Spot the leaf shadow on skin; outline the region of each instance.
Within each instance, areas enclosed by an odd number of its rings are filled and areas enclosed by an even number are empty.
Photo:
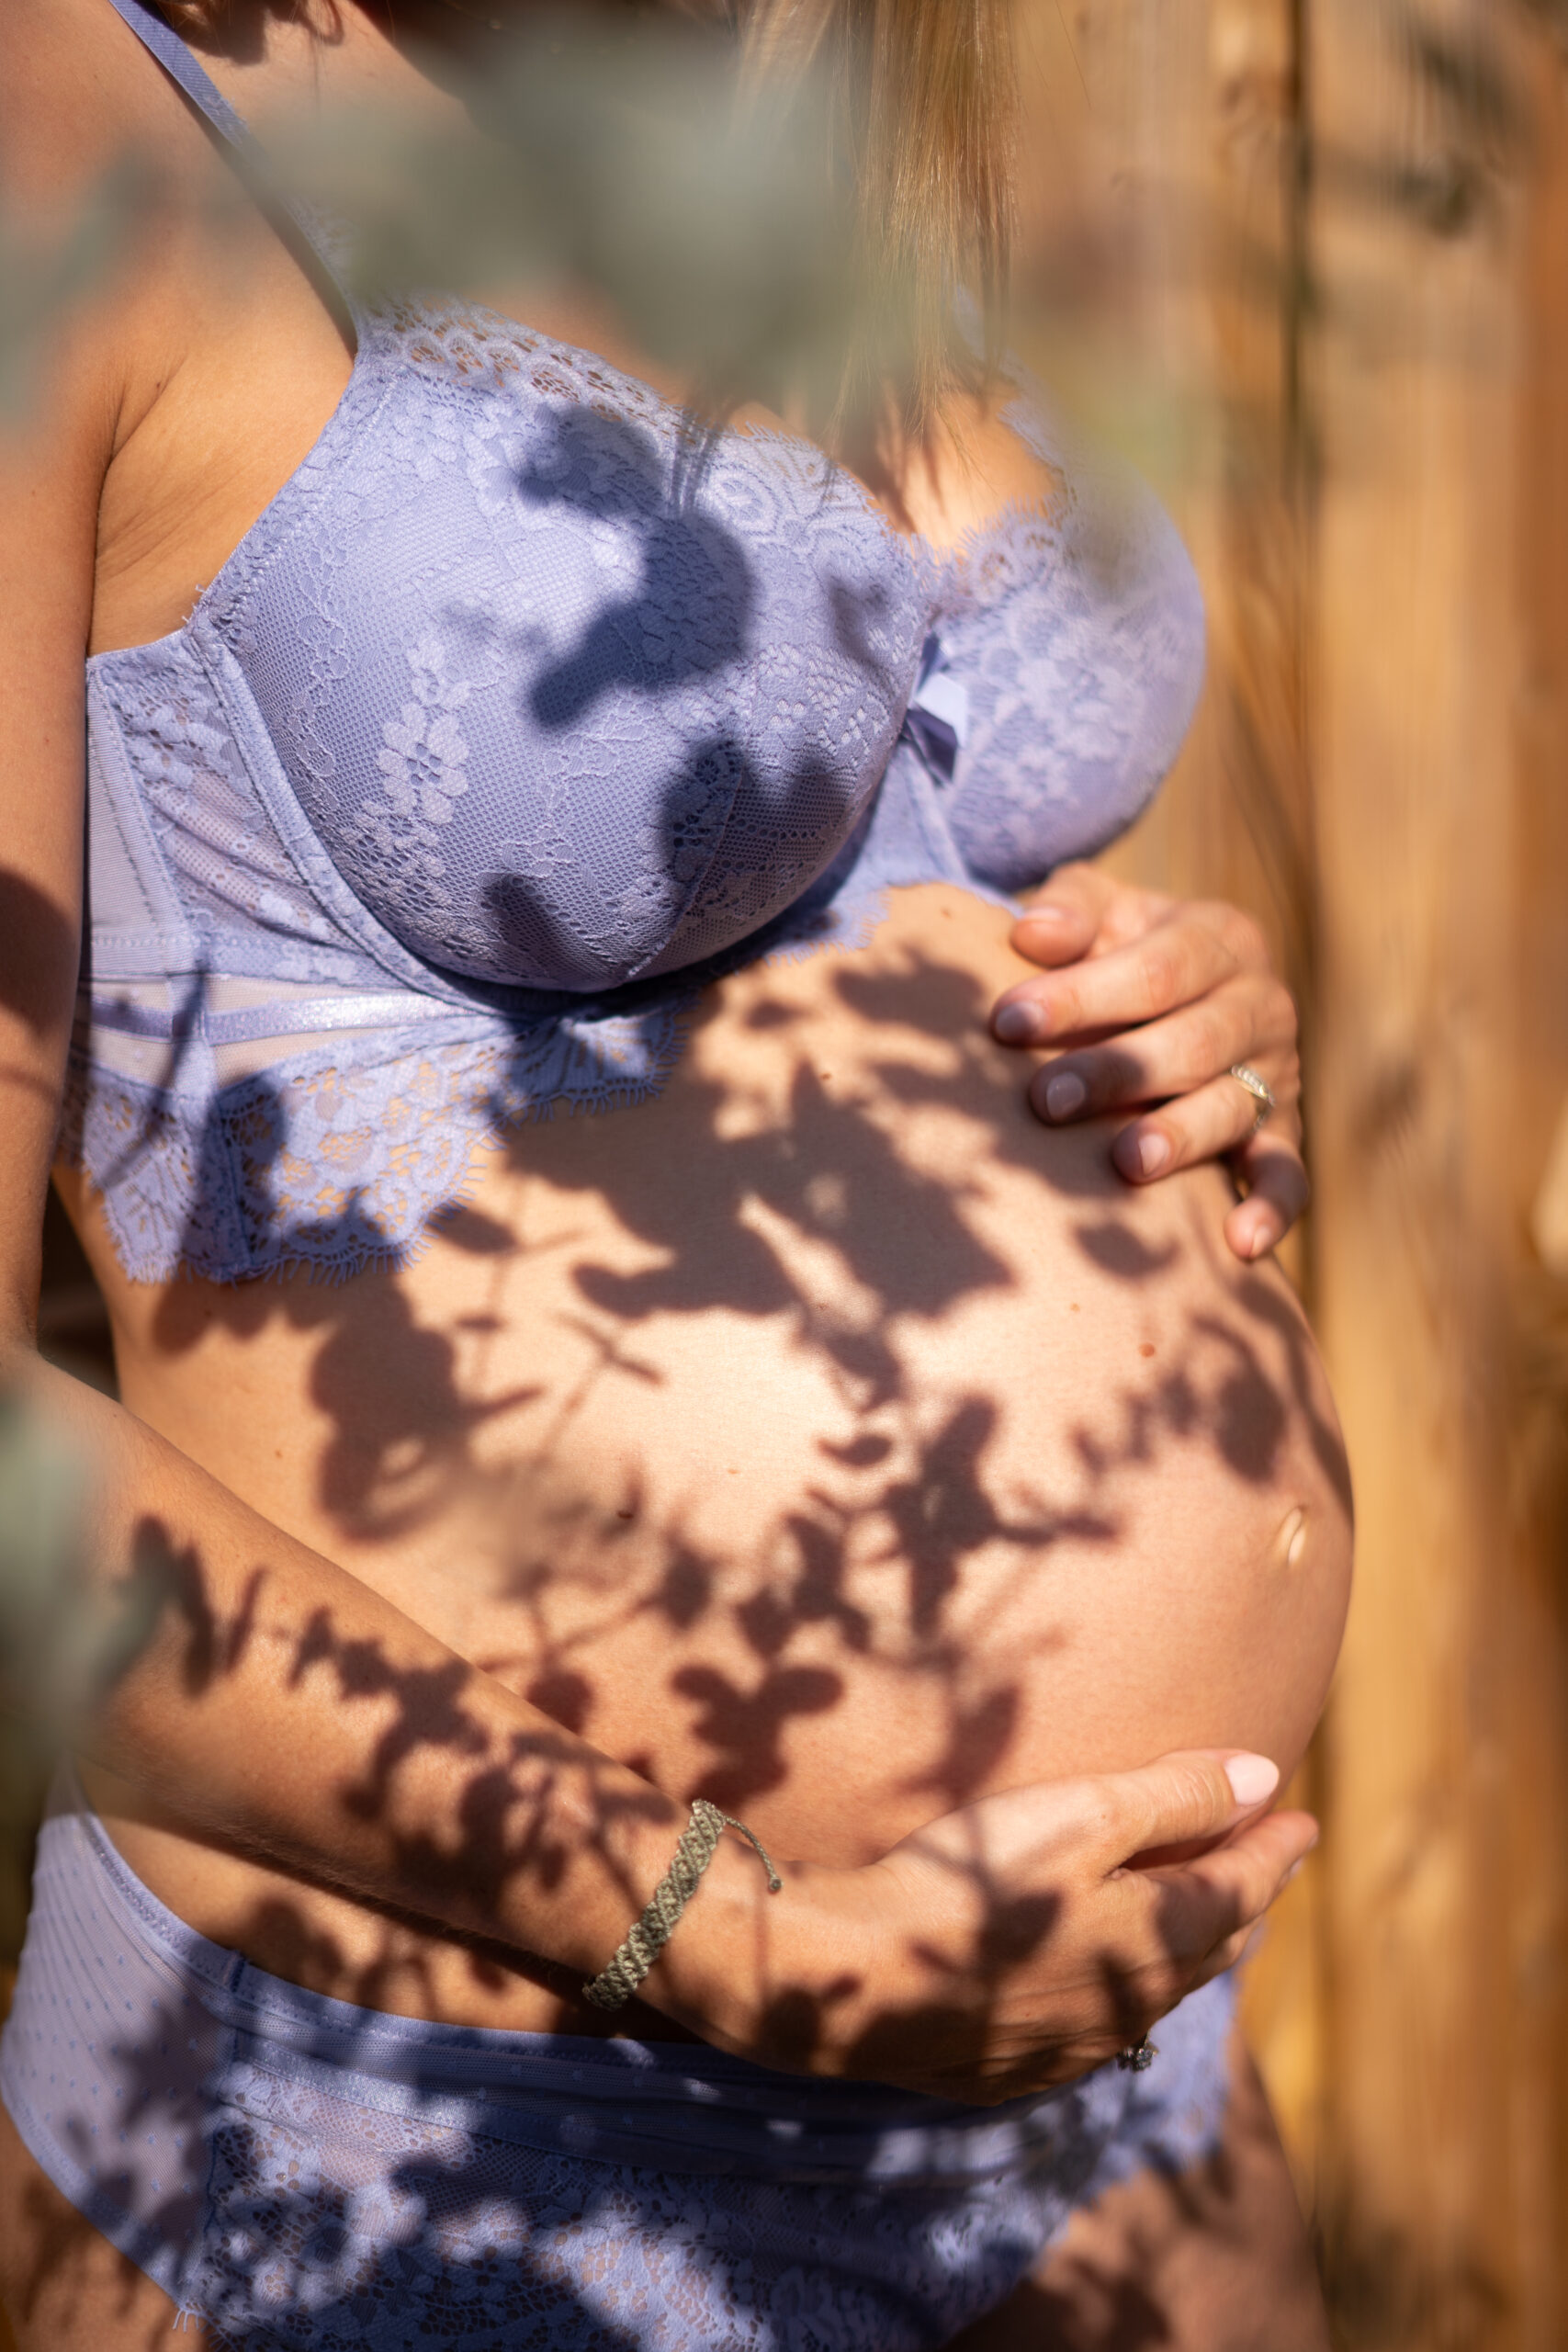
[[[1241,1310],[1188,1317],[1205,1371],[1183,1364],[1183,1341],[1102,1388],[1063,1428],[1065,1459],[1055,1469],[998,1484],[998,1391],[951,1385],[937,1412],[910,1373],[902,1337],[987,1295],[1005,1301],[1018,1279],[969,1206],[976,1169],[940,1180],[900,1148],[898,1133],[800,1054],[780,1104],[738,1129],[728,1080],[682,1067],[682,1116],[672,1133],[645,1110],[513,1133],[504,1158],[526,1172],[547,1142],[551,1182],[606,1201],[640,1266],[579,1254],[570,1268],[589,1366],[570,1396],[537,1377],[476,1394],[462,1372],[467,1340],[507,1329],[504,1283],[533,1244],[480,1204],[446,1203],[429,1220],[432,1239],[485,1274],[496,1305],[436,1319],[397,1270],[367,1272],[341,1285],[306,1281],[169,1285],[154,1317],[159,1345],[178,1357],[215,1321],[242,1342],[280,1323],[311,1337],[309,1401],[324,1428],[314,1479],[321,1508],[355,1544],[414,1538],[477,1498],[500,1521],[526,1486],[534,1531],[513,1536],[495,1588],[510,1630],[481,1660],[566,1727],[595,1736],[599,1651],[637,1622],[667,1627],[672,1652],[662,1699],[694,1754],[691,1786],[733,1806],[781,1786],[795,1727],[835,1716],[863,1668],[901,1676],[926,1748],[903,1782],[941,1805],[961,1803],[1003,1765],[1022,1709],[1023,1676],[989,1666],[976,1688],[953,1614],[974,1561],[987,1559],[999,1607],[1014,1591],[1036,1593],[1029,1664],[1062,1650],[1043,1577],[1062,1544],[1114,1555],[1124,1535],[1126,1477],[1155,1476],[1168,1448],[1208,1450],[1230,1477],[1267,1485],[1289,1426],[1306,1410],[1318,1459],[1344,1480],[1336,1435],[1315,1410],[1308,1345],[1286,1303],[1256,1273],[1230,1277]],[[819,1474],[758,1523],[755,1569],[739,1581],[695,1514],[659,1498],[634,1469],[613,1509],[569,1466],[611,1385],[655,1393],[666,1377],[637,1336],[716,1310],[773,1327],[781,1347],[822,1368],[841,1407],[840,1430],[814,1440]],[[1077,1157],[1052,1152],[982,1025],[983,994],[973,974],[924,951],[889,972],[838,961],[831,989],[869,1035],[877,1087],[902,1110],[945,1104],[958,1085],[983,1122],[987,1156],[1096,1203],[1063,1240],[1098,1274],[1137,1293],[1168,1272],[1179,1244],[1149,1241]],[[492,1423],[525,1407],[551,1416],[503,1460],[478,1446]],[[562,1629],[554,1596],[592,1572],[604,1596]],[[255,1170],[282,1149],[282,1107],[251,1124]],[[796,1015],[764,989],[751,1025],[788,1037]],[[341,1215],[345,1234],[364,1228],[365,1204],[352,1196]]]
[[[583,1309],[574,1327],[592,1360],[570,1397],[537,1377],[476,1394],[461,1371],[468,1339],[506,1330],[505,1281],[532,1244],[480,1204],[447,1203],[430,1218],[431,1239],[494,1280],[494,1304],[435,1319],[397,1270],[365,1272],[344,1285],[306,1281],[170,1285],[155,1317],[159,1344],[177,1357],[215,1320],[242,1341],[281,1323],[312,1337],[309,1401],[324,1428],[315,1476],[321,1508],[354,1544],[413,1538],[478,1496],[498,1519],[526,1483],[536,1535],[519,1535],[497,1589],[513,1631],[483,1662],[568,1727],[595,1736],[596,1650],[637,1620],[665,1625],[675,1650],[664,1690],[698,1758],[693,1782],[733,1805],[781,1784],[793,1726],[839,1711],[852,1674],[867,1665],[903,1675],[931,1749],[906,1783],[957,1804],[1002,1766],[1021,1707],[1022,1680],[990,1669],[976,1689],[951,1618],[973,1561],[1013,1558],[1032,1590],[1062,1543],[1114,1552],[1123,1536],[1125,1476],[1154,1475],[1168,1447],[1209,1449],[1228,1475],[1256,1486],[1272,1476],[1286,1427],[1313,1402],[1308,1346],[1286,1305],[1255,1274],[1230,1285],[1270,1347],[1268,1364],[1234,1308],[1188,1325],[1207,1350],[1202,1375],[1164,1356],[1102,1388],[1066,1427],[1066,1463],[1021,1486],[996,1480],[998,1399],[994,1388],[951,1386],[937,1415],[911,1374],[901,1335],[1017,1284],[969,1204],[978,1168],[940,1179],[901,1149],[898,1133],[799,1052],[781,1102],[738,1128],[728,1080],[682,1065],[682,1117],[672,1136],[646,1109],[513,1133],[504,1158],[526,1172],[547,1142],[552,1183],[602,1199],[634,1248],[632,1267],[579,1252],[570,1277]],[[841,1428],[815,1441],[821,1473],[758,1526],[756,1572],[739,1585],[700,1523],[630,1476],[615,1510],[561,1469],[563,1441],[592,1430],[606,1384],[654,1391],[666,1377],[637,1336],[716,1310],[773,1326],[781,1347],[822,1368],[842,1405]],[[1077,1157],[1053,1152],[1022,1102],[1015,1070],[984,1035],[982,989],[973,974],[924,951],[888,971],[838,959],[831,991],[869,1035],[876,1088],[902,1112],[945,1104],[957,1086],[983,1121],[987,1158],[1095,1201],[1064,1239],[1096,1273],[1136,1293],[1168,1272],[1179,1244],[1149,1240]],[[553,1416],[542,1441],[526,1434],[510,1460],[478,1447],[491,1424],[525,1408]],[[604,1583],[604,1600],[562,1631],[551,1611],[555,1592],[590,1569]],[[283,1146],[281,1103],[250,1128],[259,1178]],[[749,1017],[757,1031],[790,1037],[796,1012],[765,989]],[[1042,1661],[1062,1644],[1046,1603],[1030,1640]],[[894,1568],[900,1594],[883,1577],[874,1608],[863,1590],[868,1562]],[[1332,1465],[1337,1440],[1315,1416],[1317,1458]],[[351,1196],[341,1214],[345,1234],[364,1227],[365,1204]]]
[[[372,1268],[349,1284],[300,1277],[228,1285],[178,1281],[167,1284],[152,1322],[157,1345],[172,1358],[196,1350],[212,1322],[243,1341],[278,1323],[321,1337],[310,1371],[309,1399],[331,1430],[315,1475],[320,1501],[346,1534],[358,1541],[393,1540],[435,1509],[468,1467],[474,1433],[538,1393],[531,1383],[480,1400],[463,1395],[457,1374],[457,1333],[419,1323],[406,1289],[394,1274]],[[262,1186],[285,1148],[286,1107],[276,1090],[252,1083],[248,1138],[252,1182]],[[495,1221],[460,1203],[439,1208],[432,1223],[450,1247],[479,1259],[503,1258],[513,1244]],[[336,1218],[344,1242],[375,1248],[374,1227],[358,1195],[351,1193]],[[333,1234],[318,1218],[310,1226],[310,1242],[333,1261]],[[220,1162],[226,1142],[220,1128],[209,1147],[209,1157]]]
[[[73,971],[77,958],[76,929],[63,910],[25,876],[0,864],[0,940],[6,943],[0,960],[0,1008],[16,1016],[35,1037],[43,1036],[58,1018],[57,993],[62,978]]]
[[[607,1119],[592,1131],[595,1148],[552,1160],[552,1181],[606,1197],[644,1262],[637,1271],[591,1255],[573,1271],[589,1367],[557,1432],[591,1425],[606,1382],[652,1395],[667,1376],[647,1357],[654,1326],[712,1310],[774,1326],[844,1400],[840,1426],[816,1443],[806,1487],[773,1513],[758,1543],[767,1565],[742,1589],[698,1522],[635,1482],[607,1509],[563,1478],[553,1516],[505,1562],[504,1596],[516,1629],[496,1669],[566,1728],[587,1728],[600,1700],[596,1650],[607,1634],[634,1621],[667,1631],[671,1657],[649,1711],[677,1710],[701,1758],[685,1796],[700,1789],[730,1810],[765,1796],[784,1781],[795,1733],[841,1722],[853,1675],[869,1662],[902,1676],[930,1759],[911,1762],[905,1783],[935,1814],[963,1802],[1001,1768],[1025,1701],[1022,1666],[968,1674],[955,1613],[970,1562],[1012,1558],[1038,1594],[1037,1656],[1063,1640],[1048,1600],[1053,1546],[1071,1541],[1111,1557],[1124,1528],[1121,1487],[1173,1447],[1203,1446],[1231,1477],[1257,1486],[1269,1477],[1286,1420],[1312,1404],[1311,1353],[1273,1292],[1241,1276],[1244,1325],[1234,1316],[1192,1320],[1201,1375],[1165,1352],[1085,1400],[1064,1465],[1036,1476],[1028,1491],[998,1488],[996,1393],[957,1383],[934,1413],[910,1379],[905,1326],[930,1327],[976,1298],[1005,1298],[1016,1278],[968,1211],[972,1174],[935,1182],[848,1095],[804,1065],[780,1114],[744,1132],[726,1121],[727,1087],[687,1069],[683,1090],[696,1160],[682,1187],[649,1182],[650,1125]],[[324,1688],[340,1720],[363,1725],[358,1764],[321,1800],[348,1821],[385,1826],[404,1883],[437,1906],[457,1890],[491,1917],[558,1882],[564,1858],[544,1824],[560,1752],[547,1736],[497,1746],[468,1703],[468,1668],[404,1668],[376,1643],[347,1637],[329,1608],[291,1627],[267,1623],[272,1589],[259,1560],[226,1615],[196,1547],[142,1529],[135,1575],[158,1635],[176,1644],[184,1692],[207,1702],[246,1672],[264,1635],[287,1647],[284,1681],[303,1710]],[[159,1341],[174,1354],[197,1345],[208,1317],[242,1341],[281,1323],[314,1340],[309,1401],[325,1426],[315,1476],[322,1508],[357,1542],[438,1528],[456,1499],[488,1491],[502,1504],[519,1476],[548,1479],[547,1447],[497,1469],[479,1442],[500,1413],[547,1397],[547,1383],[506,1383],[494,1395],[465,1386],[462,1329],[435,1322],[396,1271],[324,1284],[173,1285],[158,1311]],[[983,1009],[976,982],[934,959],[874,982],[846,962],[834,982],[843,1001],[874,1029],[878,1081],[907,1110],[941,1102],[955,1074],[988,1107],[996,1159],[1050,1180],[1054,1165],[1086,1212],[1066,1228],[1083,1266],[1139,1294],[1168,1270],[1168,1250],[1074,1188],[1076,1163],[1046,1160],[1012,1071],[976,1035]],[[847,2063],[870,2081],[996,2007],[1016,1973],[1051,1948],[1064,1898],[1048,1888],[1021,1898],[972,1867],[981,1921],[960,1951],[902,1954],[901,1980],[916,1986],[864,2027]],[[367,2008],[418,2007],[421,1962],[413,1921],[363,1905],[368,1928],[352,1953],[284,1892],[260,1897],[243,1939],[264,1966]],[[837,2001],[822,1989],[779,1982],[770,1990],[764,2032],[776,2064],[809,2069],[824,2051]],[[504,1283],[525,1244],[485,1207],[450,1204],[433,1220],[433,1238],[494,1282],[498,1322]],[[468,1953],[476,1984],[570,1990],[561,1972],[480,1930],[449,1940]],[[439,1756],[453,1789],[446,1833],[439,1840],[399,1826],[402,1793],[424,1757]],[[602,1612],[558,1638],[548,1607],[553,1582],[581,1555],[604,1577]],[[1106,1954],[1108,2049],[1142,2030],[1135,1992]],[[443,2210],[480,2213],[493,2185],[477,2163],[444,2165]],[[120,2052],[136,2099],[159,2097],[157,2049]],[[606,1791],[590,1839],[607,1859],[621,1815]],[[843,1269],[837,1289],[803,1276],[798,1243]],[[306,2212],[303,2188],[272,2189],[278,2230]],[[670,2040],[674,2030],[635,2006],[622,2030]],[[393,2256],[353,2290],[371,2301],[392,2287]],[[523,1129],[505,1147],[513,1167],[526,1170],[536,1136]],[[237,2179],[254,2164],[238,2122],[230,2157]],[[860,1579],[868,1558],[884,1570],[874,1607]],[[920,1057],[936,1023],[944,1072]],[[624,1885],[627,1917],[636,1917],[649,1890]],[[604,2031],[571,2010],[566,2031]]]
[[[218,2317],[259,2297],[306,2295],[313,2316],[356,2324],[386,2300],[411,2296],[408,2226],[419,2215],[421,2258],[441,2276],[441,2309],[457,2301],[484,2312],[498,2278],[494,2232],[566,2197],[587,2247],[602,2228],[608,2255],[625,2233],[626,2172],[614,2165],[509,2155],[501,2170],[482,2131],[402,2150],[389,2138],[377,2193],[401,2215],[398,2245],[354,2240],[365,2149],[328,2133],[308,2167],[278,2165],[265,2129],[231,2102],[215,2115],[194,2100],[187,2122],[203,2156],[206,2207],[225,2228],[213,2242]],[[339,1718],[364,1719],[361,1767],[321,1792],[323,1804],[386,1830],[403,1884],[437,1905],[459,1891],[469,1903],[517,1917],[520,1890],[554,1884],[564,1860],[546,1824],[552,1770],[563,1754],[547,1735],[497,1743],[469,1708],[468,1668],[401,1668],[376,1641],[344,1637],[329,1607],[295,1631],[285,1690],[302,1698],[324,1677]],[[853,2079],[874,2084],[901,2070],[910,2050],[951,2047],[1004,1999],[1018,1970],[1037,1964],[1064,1922],[1064,1898],[1048,1886],[1017,1894],[976,1850],[952,1866],[978,1909],[967,1939],[945,1948],[913,1938],[895,1976],[912,1990],[874,2011],[836,2062]],[[181,1685],[194,1700],[210,1702],[248,1668],[258,1637],[276,1644],[265,1575],[252,1579],[232,1612],[218,1606],[199,1553],[149,1520],[139,1532],[137,1577],[152,1602],[152,1638],[175,1645]],[[386,1937],[384,1970],[356,1955],[352,1990],[362,2010],[334,2013],[334,2054],[376,2075],[383,2066],[374,2011],[389,1997],[407,2014],[410,1986],[396,1912],[365,1905]],[[769,2064],[809,2071],[826,2048],[837,2007],[859,1989],[852,1974],[824,1989],[774,1979],[762,2019]],[[139,2119],[171,2117],[166,2019],[133,2018],[117,2031],[105,2062],[118,2086],[117,2115],[134,2141]],[[344,1958],[285,1894],[275,1894],[252,1921],[279,1974],[344,1996]],[[566,2264],[550,2258],[533,2269],[521,2241],[509,2256],[521,2297],[509,2322],[547,2310],[558,2333],[593,2311],[599,2343],[621,2340]],[[443,1837],[399,1826],[400,1783],[423,1751],[450,1759],[453,1804]],[[90,2181],[110,2201],[126,2194],[122,2150],[67,2111],[59,2120]],[[1142,2032],[1147,2016],[1132,1984],[1108,1951],[1101,1959],[1109,2050]],[[140,2198],[149,2227],[182,2243],[191,2220],[188,2180]],[[524,1964],[515,1951],[479,1932],[455,1939],[498,1982]],[[716,1715],[715,1747],[724,1748],[738,1693],[711,1684],[692,1694]],[[779,1692],[773,1720],[831,1702],[827,1677],[814,1687]],[[993,2083],[993,2096],[1018,2096],[1038,2085],[1025,2056]],[[594,1835],[611,1851],[622,1802],[604,1793]],[[670,2039],[670,2029],[636,2006],[624,2014],[624,2030]],[[547,1984],[564,1973],[536,1962],[526,1971]],[[629,1914],[644,1892],[625,1885]]]

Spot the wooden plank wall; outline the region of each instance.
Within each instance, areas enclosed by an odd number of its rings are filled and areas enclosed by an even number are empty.
[[[1239,898],[1266,920],[1304,1007],[1317,1206],[1292,1263],[1316,1313],[1351,1442],[1360,1512],[1359,1587],[1342,1674],[1304,1792],[1325,1816],[1324,1855],[1291,1893],[1249,1984],[1248,2017],[1321,2241],[1340,2343],[1352,2352],[1561,2352],[1568,2343],[1568,1671],[1563,1643],[1568,1535],[1568,100],[1546,0],[1447,0],[1415,17],[1443,36],[1421,73],[1381,0],[1041,0],[1071,117],[1134,220],[1134,315],[1111,323],[1144,363],[1154,413],[1183,423],[1167,480],[1211,596],[1211,687],[1181,769],[1120,861],[1142,878]],[[1491,98],[1489,60],[1531,109],[1534,155]],[[1376,200],[1375,157],[1406,171],[1404,207]],[[16,1867],[0,1904],[15,1933]],[[1541,1184],[1558,1133],[1557,1191]]]
[[[1373,0],[1084,0],[1071,14],[1100,133],[1125,186],[1149,181],[1163,228],[1145,288],[1145,358],[1207,418],[1172,489],[1211,596],[1211,684],[1195,737],[1160,807],[1121,854],[1124,870],[1179,889],[1215,888],[1252,905],[1268,922],[1303,1002],[1317,1205],[1292,1264],[1313,1306],[1347,1426],[1359,1499],[1359,1588],[1339,1680],[1305,1791],[1325,1816],[1324,1855],[1290,1897],[1249,1988],[1249,2017],[1320,2239],[1340,2342],[1411,2352],[1559,2352],[1568,2341],[1568,1943],[1564,1456],[1568,1413],[1568,107],[1549,6],[1445,0],[1399,13]],[[1554,1128],[1559,1136],[1555,1204],[1540,1193]]]
[[[1467,0],[1426,20],[1461,78],[1456,93],[1400,60],[1381,22],[1337,0],[1316,17],[1313,78],[1320,130],[1428,173],[1446,233],[1368,214],[1327,191],[1317,225],[1325,281],[1368,309],[1324,345],[1314,790],[1321,915],[1317,1308],[1350,1430],[1362,1526],[1362,1577],[1328,1741],[1335,1834],[1325,1860],[1334,1946],[1328,2042],[1337,2165],[1333,2243],[1340,2293],[1363,2341],[1553,2347],[1568,2339],[1561,2248],[1568,2206],[1561,2139],[1563,2045],[1562,1544],[1552,1458],[1562,1387],[1541,1349],[1554,1303],[1528,1237],[1549,1115],[1568,1085],[1568,1007],[1560,953],[1568,894],[1552,740],[1562,668],[1561,588],[1536,598],[1568,549],[1544,491],[1559,467],[1564,424],[1548,391],[1568,284],[1549,256],[1561,210],[1560,67],[1528,38],[1524,13]],[[1483,78],[1495,71],[1540,108],[1536,165]]]

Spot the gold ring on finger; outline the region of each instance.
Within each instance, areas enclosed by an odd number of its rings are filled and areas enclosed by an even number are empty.
[[[1258,1105],[1251,1132],[1256,1135],[1277,1107],[1276,1097],[1265,1080],[1251,1066],[1241,1064],[1230,1067],[1227,1074],[1242,1086]]]

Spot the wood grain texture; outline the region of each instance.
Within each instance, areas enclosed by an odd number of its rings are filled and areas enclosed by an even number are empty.
[[[1359,1491],[1359,1590],[1339,1680],[1304,1793],[1325,1814],[1325,1851],[1282,1907],[1247,1987],[1248,2019],[1322,2245],[1340,2342],[1411,2352],[1558,2352],[1568,2340],[1568,2052],[1564,1589],[1568,1554],[1568,1281],[1544,1265],[1529,1236],[1553,1136],[1568,1112],[1568,107],[1548,7],[1461,0],[1398,11],[1372,0],[1199,0],[1159,21],[1136,0],[1096,0],[1087,12],[1102,139],[1172,182],[1143,355],[1204,417],[1175,499],[1210,597],[1212,674],[1197,728],[1167,793],[1115,861],[1140,880],[1235,897],[1265,920],[1303,1001],[1316,1202],[1296,1268],[1314,1312],[1346,1421]]]
[[[1435,185],[1474,169],[1474,194],[1432,225],[1365,202],[1349,175],[1324,188],[1314,229],[1332,312],[1321,347],[1314,783],[1320,955],[1314,1107],[1317,1145],[1316,1311],[1349,1436],[1359,1507],[1359,1588],[1331,1717],[1327,1791],[1329,2258],[1346,2341],[1450,2351],[1562,2345],[1568,2325],[1547,2211],[1566,2211],[1552,2113],[1561,2109],[1562,1631],[1542,1466],[1529,1461],[1531,1328],[1542,1302],[1523,1216],[1545,1150],[1541,1096],[1568,1044],[1568,997],[1552,980],[1565,883],[1549,763],[1520,757],[1532,662],[1554,679],[1560,658],[1530,578],[1545,552],[1536,441],[1553,447],[1561,428],[1531,393],[1532,340],[1563,300],[1531,252],[1558,198],[1504,125],[1479,123],[1484,91],[1448,91],[1393,40],[1392,17],[1328,0],[1313,11],[1314,136],[1341,154],[1381,156]],[[1425,19],[1448,53],[1522,96],[1543,71],[1509,11],[1466,2]]]

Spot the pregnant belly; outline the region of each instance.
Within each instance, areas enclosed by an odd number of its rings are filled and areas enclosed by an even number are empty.
[[[1327,1387],[1298,1306],[1275,1269],[1237,1265],[1222,1240],[1227,1182],[1213,1169],[1134,1193],[1110,1170],[1107,1128],[1046,1132],[1022,1104],[1023,1062],[987,1038],[985,1006],[1017,970],[999,915],[956,890],[904,891],[866,949],[741,973],[709,996],[678,1069],[658,1102],[520,1131],[412,1270],[344,1286],[175,1287],[152,1310],[120,1286],[128,1400],[258,1504],[576,1729],[679,1793],[711,1796],[786,1852],[850,1863],[874,1855],[919,1821],[989,1787],[1138,1761],[1179,1745],[1248,1745],[1293,1766],[1321,1708],[1344,1620],[1349,1551],[1347,1476]],[[241,1884],[193,1877],[149,1829],[132,1861],[164,1871],[168,1899],[275,1965],[241,1930]]]

